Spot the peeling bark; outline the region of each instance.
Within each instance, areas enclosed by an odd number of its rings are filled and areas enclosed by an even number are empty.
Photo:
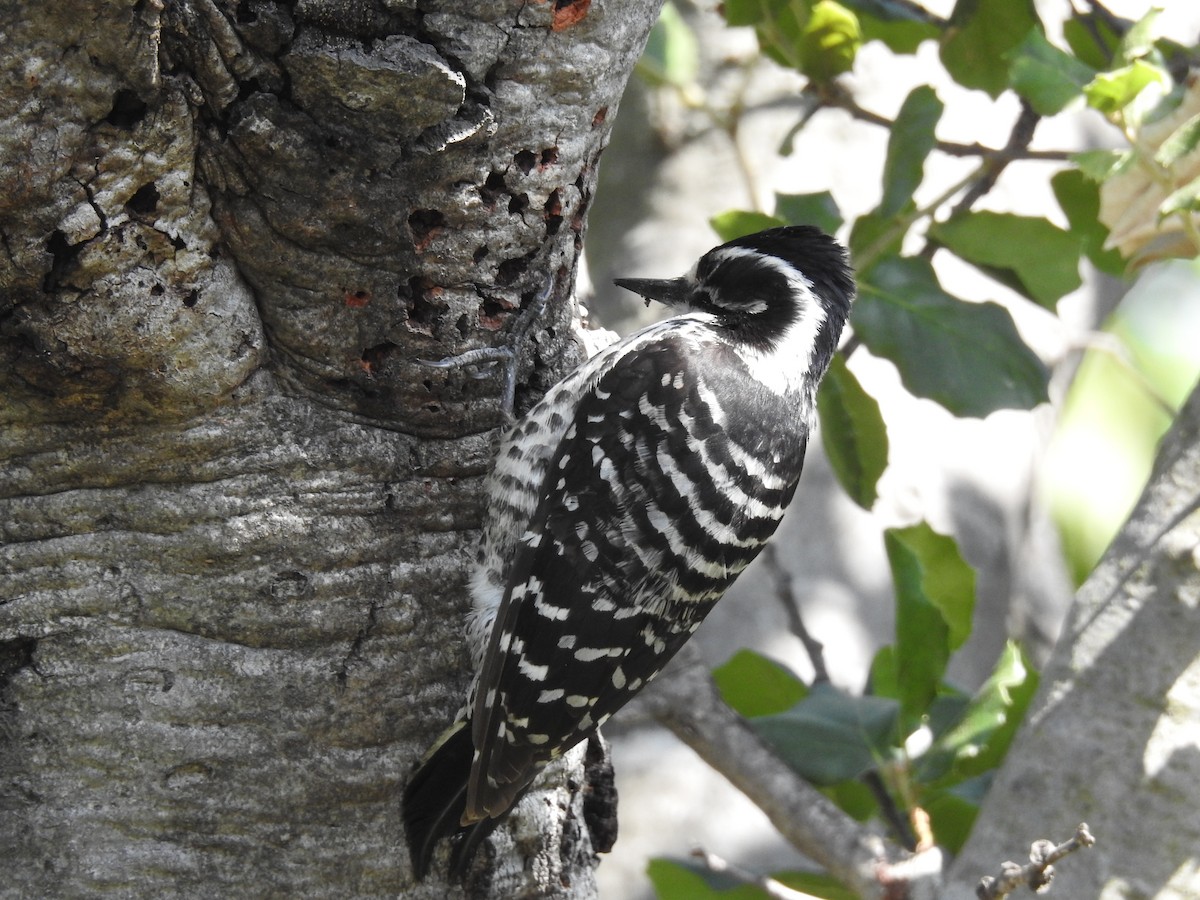
[[[460,634],[465,568],[473,554],[501,379],[425,369],[416,361],[501,342],[516,313],[556,277],[556,297],[535,328],[519,370],[518,407],[527,405],[578,359],[568,302],[601,152],[621,93],[656,11],[656,2],[450,2],[323,0],[95,0],[60,6],[4,2],[0,149],[0,625],[0,850],[9,891],[22,896],[79,896],[111,891],[168,897],[219,893],[443,896],[446,885],[411,886],[400,832],[398,794],[411,764],[454,709],[468,673]],[[579,897],[594,894],[580,761],[528,798],[466,887],[473,897]]]

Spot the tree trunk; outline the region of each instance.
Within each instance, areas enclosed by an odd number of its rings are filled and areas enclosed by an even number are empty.
[[[425,368],[416,361],[501,343],[516,314],[554,280],[553,300],[534,328],[520,370],[518,405],[526,405],[576,361],[569,298],[600,155],[622,90],[658,8],[655,0],[448,3],[419,0],[92,0],[75,4],[5,3],[0,184],[0,537],[0,851],[9,896],[145,895],[444,895],[443,882],[413,889],[400,827],[399,793],[411,765],[454,711],[469,674],[461,634],[466,567],[473,556],[501,379]],[[591,896],[592,856],[577,776],[530,796],[468,888],[475,897]]]
[[[1200,564],[1200,389],[1195,390],[1163,442],[1152,478],[1130,519],[1078,595],[1023,729],[989,792],[971,838],[951,870],[950,898],[972,898],[979,875],[995,873],[1004,858],[1024,864],[1032,840],[1065,841],[1086,820],[1098,843],[1057,863],[1065,896],[1117,898],[1193,898],[1199,895],[1200,799]]]

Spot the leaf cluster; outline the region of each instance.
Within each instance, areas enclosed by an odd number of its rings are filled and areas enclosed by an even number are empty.
[[[879,203],[849,221],[831,192],[773,195],[773,209],[731,210],[711,220],[722,240],[778,225],[811,223],[844,236],[857,271],[859,294],[851,320],[852,335],[831,367],[817,399],[823,443],[838,480],[855,503],[869,510],[876,503],[889,452],[885,411],[859,380],[847,360],[862,350],[894,364],[906,389],[960,417],[984,417],[1000,409],[1029,410],[1048,400],[1049,369],[1023,339],[1008,308],[986,297],[957,297],[942,285],[935,263],[940,253],[963,261],[1044,314],[1056,315],[1058,301],[1080,287],[1083,260],[1100,271],[1119,276],[1147,259],[1200,253],[1200,79],[1186,77],[1198,62],[1197,51],[1155,36],[1153,12],[1137,22],[1117,18],[1098,3],[1072,4],[1058,40],[1050,37],[1032,0],[958,0],[946,19],[909,0],[725,0],[721,8],[729,26],[753,28],[762,56],[803,76],[801,113],[779,153],[791,154],[795,135],[825,109],[838,109],[889,129],[889,141],[878,171]],[[782,664],[745,649],[713,673],[726,701],[748,719],[785,761],[856,818],[879,816],[910,842],[909,816],[923,810],[937,843],[954,852],[966,839],[993,771],[1001,764],[1037,685],[1037,675],[1019,646],[1007,643],[988,680],[972,694],[947,683],[946,667],[973,629],[975,577],[951,538],[922,523],[884,533],[897,607],[895,640],[877,652],[862,697],[821,682],[810,687]],[[865,111],[839,77],[853,70],[861,47],[878,40],[893,54],[912,54],[924,42],[935,41],[941,66],[954,82],[994,99],[1010,93],[1022,109],[1005,147],[965,145],[938,139],[946,104],[928,83],[913,88],[892,120]],[[1010,162],[1040,159],[1059,209],[1054,218],[975,208]],[[1121,149],[1082,152],[1029,149],[1040,119],[1089,108]],[[685,90],[697,74],[691,32],[670,5],[653,47],[660,84]],[[692,865],[657,860],[649,872],[661,897],[763,896],[759,888],[730,885]],[[954,184],[939,185],[930,160],[938,154],[975,158],[974,171]],[[824,874],[786,873],[778,880],[818,896],[845,896]],[[740,107],[713,115],[736,141]]]

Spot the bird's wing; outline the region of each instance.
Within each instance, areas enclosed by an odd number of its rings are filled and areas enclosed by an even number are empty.
[[[799,477],[807,434],[807,421],[783,422],[764,446],[739,446],[739,431],[762,433],[762,416],[779,415],[769,398],[738,373],[739,358],[716,340],[699,348],[694,339],[669,334],[626,353],[585,392],[545,475],[536,512],[518,543],[481,672],[472,719],[475,748],[464,823],[504,812],[541,767],[600,725],[665,665],[775,529]]]

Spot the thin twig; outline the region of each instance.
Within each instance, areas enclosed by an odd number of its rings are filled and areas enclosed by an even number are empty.
[[[973,204],[989,192],[1008,165],[1027,151],[1041,116],[1026,101],[1022,101],[1021,112],[1013,126],[1006,146],[1000,151],[990,154],[986,158],[982,175],[963,196],[950,214],[951,218],[970,209]]]
[[[1024,866],[1008,861],[1002,864],[999,876],[983,876],[976,890],[976,896],[981,900],[999,900],[1006,897],[1019,887],[1026,886],[1032,891],[1041,892],[1049,886],[1054,874],[1053,863],[1081,848],[1091,847],[1096,841],[1085,822],[1077,827],[1076,835],[1058,846],[1047,840],[1034,841],[1030,851],[1030,863]]]
[[[1008,162],[1019,160],[1063,162],[1070,159],[1074,151],[1056,150],[1033,150],[1026,145],[1017,149],[1010,146],[1002,148],[992,148],[977,142],[969,144],[938,139],[933,148],[952,157],[979,157],[986,159],[997,157],[1006,157]],[[833,82],[821,86],[811,85],[805,89],[817,92],[823,105],[840,109],[850,114],[853,118],[891,130],[895,127],[895,120],[861,107],[850,93],[840,84]]]
[[[826,683],[830,680],[823,653],[823,644],[809,633],[802,619],[799,602],[792,588],[792,578],[780,562],[773,543],[768,543],[763,553],[764,561],[772,575],[775,584],[776,596],[783,607],[788,620],[790,630],[799,638],[809,657],[814,670],[814,684]]]
[[[770,876],[756,874],[735,865],[701,847],[697,847],[690,854],[701,861],[710,872],[729,876],[742,883],[759,887],[771,900],[821,900],[817,896],[791,888]]]

